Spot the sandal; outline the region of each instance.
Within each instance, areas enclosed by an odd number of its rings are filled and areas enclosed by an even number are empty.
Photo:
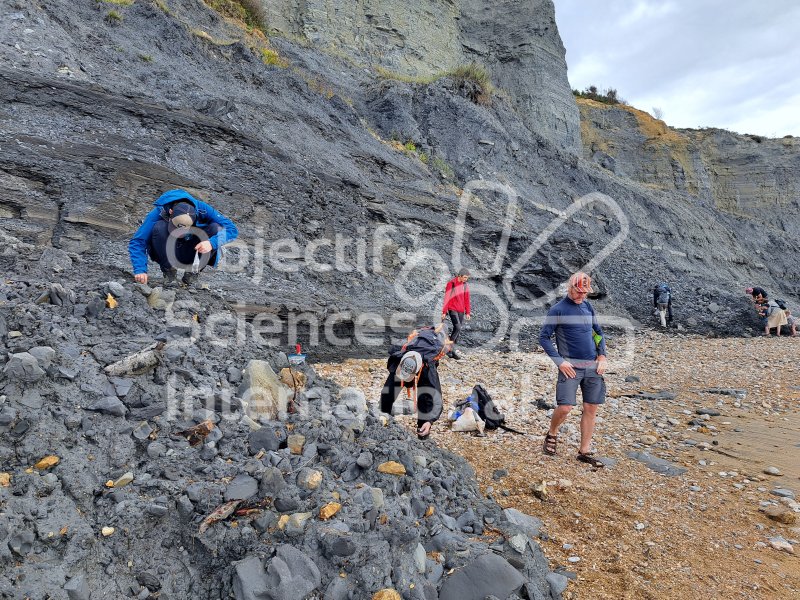
[[[601,460],[595,457],[593,453],[581,453],[579,452],[576,458],[580,462],[586,463],[595,468],[603,468],[605,465]]]
[[[424,422],[417,430],[417,436],[419,440],[426,440],[430,436],[431,424],[430,422]]]
[[[548,433],[545,437],[543,445],[543,453],[547,455],[555,455],[557,446],[558,436],[556,435],[552,435]]]

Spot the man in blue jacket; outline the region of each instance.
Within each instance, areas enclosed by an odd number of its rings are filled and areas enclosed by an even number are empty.
[[[239,232],[232,221],[209,205],[195,198],[184,190],[176,189],[164,193],[154,202],[154,206],[129,243],[129,253],[135,280],[146,285],[147,281],[148,256],[160,265],[166,283],[172,283],[176,280],[178,267],[185,269],[182,282],[188,286],[195,281],[200,273],[192,273],[192,265],[196,256],[200,254],[200,270],[210,263],[212,267],[217,265],[221,246],[234,240]]]
[[[581,421],[581,440],[577,459],[594,467],[602,467],[603,463],[591,454],[591,441],[599,405],[604,403],[606,388],[603,376],[606,366],[606,346],[602,331],[592,307],[585,297],[592,291],[590,276],[579,271],[569,278],[567,296],[549,310],[539,337],[540,344],[559,369],[556,391],[556,408],[553,413],[549,429],[544,441],[543,450],[545,454],[555,455],[559,429],[576,403],[577,388],[581,387],[583,406]],[[557,346],[553,346],[552,337],[555,333]]]

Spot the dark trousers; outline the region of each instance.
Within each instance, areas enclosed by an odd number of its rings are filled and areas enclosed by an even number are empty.
[[[190,269],[197,254],[194,247],[202,241],[197,235],[190,235],[176,239],[174,250],[174,261],[170,261],[168,246],[169,237],[168,224],[165,219],[161,219],[154,226],[148,244],[148,253],[152,260],[158,263],[163,273],[174,268]],[[201,255],[200,262],[200,271],[208,264],[215,265],[217,260],[217,250],[212,250],[209,254]],[[222,228],[218,223],[212,223],[203,228],[209,238],[217,234]]]
[[[443,407],[441,388],[436,363],[425,361],[417,386],[417,409],[418,415],[417,424],[419,428],[424,422],[434,422],[440,417]],[[396,370],[400,362],[401,357],[390,356],[387,365],[389,373],[381,394],[381,411],[390,415],[394,403],[400,393],[405,393],[401,386],[401,382],[396,376]]]
[[[451,321],[452,327],[452,331],[450,335],[450,338],[455,344],[458,340],[464,324],[465,317],[465,313],[459,312],[452,310],[448,310],[448,315]]]

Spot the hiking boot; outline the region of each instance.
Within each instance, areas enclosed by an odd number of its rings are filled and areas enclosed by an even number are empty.
[[[163,277],[163,285],[167,286],[175,283],[177,279],[177,269],[172,268],[166,271],[162,271]]]
[[[458,354],[457,354],[455,350],[452,350],[449,354],[448,352],[448,357],[449,357],[456,360],[460,360],[462,357]]]
[[[190,287],[196,283],[199,277],[199,273],[197,273],[190,271],[186,271],[182,278],[182,282],[185,286]]]

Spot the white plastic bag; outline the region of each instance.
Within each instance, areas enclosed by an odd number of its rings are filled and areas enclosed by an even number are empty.
[[[463,414],[453,423],[452,430],[458,432],[483,431],[485,424],[471,408],[466,408]]]

